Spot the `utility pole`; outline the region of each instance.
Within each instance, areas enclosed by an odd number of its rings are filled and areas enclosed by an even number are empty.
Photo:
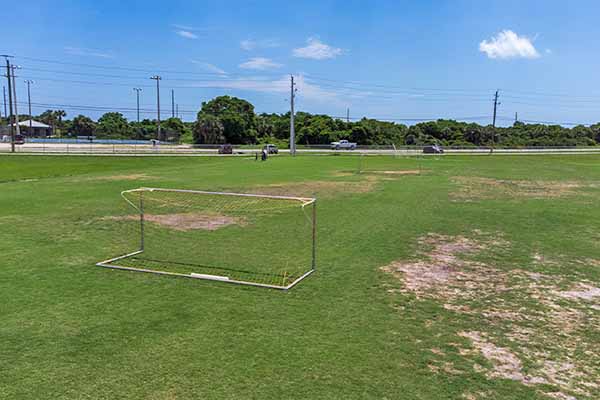
[[[175,116],[175,110],[174,95],[174,91],[172,88],[171,93],[172,110],[172,118],[176,117]]]
[[[156,80],[157,90],[157,139],[160,140],[162,139],[161,135],[160,116],[160,92],[159,83],[161,79],[161,77],[157,75],[153,76],[149,78],[152,79]]]
[[[295,95],[296,91],[293,74],[291,76],[291,81],[290,104],[291,107],[290,112],[290,152],[292,156],[296,155],[295,132],[294,111],[294,107]]]
[[[15,121],[15,125],[16,135],[19,136],[20,134],[19,118],[18,114],[17,105],[17,95],[16,88],[15,71],[16,69],[20,69],[20,66],[11,65],[12,73],[12,85],[13,93]]]
[[[30,88],[30,84],[34,83],[34,81],[30,80],[24,80],[27,85],[28,101],[29,121],[29,132],[28,132],[30,137],[33,136],[32,121],[32,116],[31,101]]]
[[[499,90],[496,90],[494,98],[493,120],[493,125],[492,123],[493,128],[492,133],[493,137],[492,138],[492,144],[495,144],[496,135],[496,131],[495,129],[496,125],[497,107],[500,103],[498,101],[499,94]]]
[[[496,121],[497,109],[497,105],[499,105],[498,100],[499,95],[499,91],[497,90],[495,93],[494,100],[493,119],[493,126],[495,129]]]
[[[8,84],[9,100],[9,112],[10,112],[8,121],[10,129],[11,139],[11,152],[15,153],[15,132],[13,124],[12,126],[13,121],[12,102],[12,90],[11,73],[12,69],[11,67],[9,58],[13,56],[6,55],[2,55],[6,60],[6,65],[7,73],[6,75]]]
[[[515,121],[513,122],[517,123],[518,121],[518,114],[519,113],[515,112]]]
[[[347,109],[347,116],[346,114],[347,123],[351,122],[350,121],[350,111],[348,107]]]
[[[7,109],[6,94],[6,88],[3,84],[3,92],[4,110],[4,115],[7,119],[8,117]]]
[[[139,100],[140,92],[143,90],[140,88],[133,88],[134,91],[136,91],[137,107],[137,121],[139,124],[140,120],[140,105]]]

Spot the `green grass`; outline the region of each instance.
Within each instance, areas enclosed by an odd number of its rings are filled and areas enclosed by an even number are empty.
[[[403,284],[379,269],[395,260],[414,259],[418,238],[430,233],[471,236],[474,229],[502,233],[511,244],[510,251],[480,255],[481,260],[501,270],[519,269],[563,276],[565,282],[600,282],[600,269],[575,260],[600,259],[598,190],[592,184],[573,195],[545,198],[516,197],[458,202],[451,194],[457,190],[455,176],[521,180],[600,182],[600,158],[583,156],[520,156],[403,158],[369,157],[362,170],[423,169],[423,175],[379,179],[369,192],[310,190],[310,182],[327,181],[363,182],[370,174],[341,176],[340,172],[357,170],[358,160],[353,156],[273,157],[264,163],[245,158],[179,157],[86,157],[2,156],[0,164],[0,399],[395,399],[457,399],[467,392],[478,398],[519,399],[545,399],[541,385],[528,386],[506,379],[492,379],[472,368],[474,361],[486,366],[484,358],[460,356],[455,344],[470,345],[458,332],[490,329],[482,319],[445,310],[438,301],[387,291]],[[109,226],[93,222],[104,216],[117,214],[124,207],[118,192],[140,186],[208,190],[244,190],[276,183],[297,185],[318,197],[318,271],[288,293],[221,283],[108,270],[93,265],[100,260],[115,256],[115,237]],[[596,310],[587,329],[566,334],[594,344],[600,341]],[[460,373],[435,373],[429,366],[441,361],[430,349],[441,348]],[[530,259],[535,251],[560,262],[538,265]],[[552,342],[541,342],[544,351],[555,352]],[[599,389],[593,389],[581,398],[595,398]],[[596,353],[586,365],[599,367]],[[526,303],[507,294],[506,301]]]

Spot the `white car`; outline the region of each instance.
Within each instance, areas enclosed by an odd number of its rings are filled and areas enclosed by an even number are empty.
[[[331,149],[336,150],[346,149],[349,150],[354,150],[358,144],[350,142],[347,140],[339,140],[341,141],[332,142],[331,145]]]

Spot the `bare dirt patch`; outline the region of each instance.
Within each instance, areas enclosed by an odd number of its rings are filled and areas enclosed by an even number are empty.
[[[586,184],[582,182],[575,181],[507,180],[479,177],[471,177],[459,176],[453,178],[451,181],[459,186],[458,190],[451,194],[452,199],[470,201],[503,198],[526,198],[545,199],[560,198],[577,194],[581,194],[580,189],[588,187],[596,187],[592,184]]]
[[[487,373],[489,377],[496,378],[501,378],[521,381],[525,380],[522,371],[522,364],[518,357],[509,349],[497,346],[485,339],[481,332],[472,331],[470,332],[461,332],[459,335],[470,339],[474,346],[486,359],[492,363],[493,369]]]
[[[374,190],[379,180],[374,177],[367,177],[367,179],[363,179],[359,181],[323,181],[301,182],[268,185],[255,187],[250,189],[250,193],[273,195],[296,196],[312,196],[316,195],[322,197],[332,196],[339,193],[367,193]]]
[[[178,214],[144,214],[145,221],[178,231],[203,230],[213,231],[231,225],[244,225],[244,221],[239,218],[221,215],[194,213],[182,213]],[[108,217],[103,219],[120,220],[139,220],[139,216],[133,215],[120,217]]]
[[[150,176],[146,174],[121,174],[119,175],[106,175],[87,177],[76,177],[73,179],[75,182],[86,181],[131,181],[142,180],[157,179],[156,177]]]
[[[600,288],[592,286],[588,284],[579,284],[577,288],[569,291],[558,292],[558,295],[565,298],[573,300],[580,300],[578,299],[584,300],[591,301],[600,296]]]
[[[468,340],[471,348],[457,347],[458,353],[468,358],[476,354],[482,355],[490,364],[486,367],[475,363],[473,367],[491,379],[511,379],[529,386],[538,386],[545,393],[556,398],[600,398],[600,378],[598,348],[593,335],[585,333],[600,330],[600,289],[589,281],[573,282],[572,278],[529,271],[520,268],[510,269],[495,268],[482,261],[488,255],[493,254],[495,259],[510,251],[510,244],[500,235],[474,231],[470,236],[452,236],[428,234],[417,241],[416,261],[398,261],[385,266],[382,270],[398,278],[404,285],[394,291],[414,295],[418,298],[438,301],[445,309],[473,318],[478,329],[458,334]],[[534,253],[531,264],[539,267],[545,258]],[[440,366],[433,368],[440,373],[446,373]]]
[[[420,170],[368,170],[361,173],[373,174],[392,175],[418,175],[422,173]]]

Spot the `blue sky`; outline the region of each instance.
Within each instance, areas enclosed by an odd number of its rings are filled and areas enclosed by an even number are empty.
[[[160,73],[162,116],[170,116],[170,91],[173,87],[184,120],[193,120],[201,102],[223,93],[244,98],[254,103],[257,112],[285,112],[289,107],[289,74],[293,74],[298,82],[297,110],[345,117],[348,107],[352,118],[369,117],[388,119],[435,118],[470,118],[483,124],[491,121],[493,92],[500,88],[499,114],[506,125],[517,111],[520,119],[582,123],[600,122],[600,89],[598,85],[600,53],[599,3],[595,1],[358,1],[309,1],[293,2],[271,1],[106,1],[26,1],[19,3],[19,19],[5,19],[0,29],[3,38],[0,52],[14,55],[13,63],[21,65],[18,84],[19,112],[25,112],[26,91],[23,79],[32,79],[32,101],[35,113],[47,108],[65,108],[69,118],[80,113],[96,118],[109,108],[117,109],[131,119],[135,118],[135,87],[142,87],[142,117],[153,117],[156,93],[149,76]]]

